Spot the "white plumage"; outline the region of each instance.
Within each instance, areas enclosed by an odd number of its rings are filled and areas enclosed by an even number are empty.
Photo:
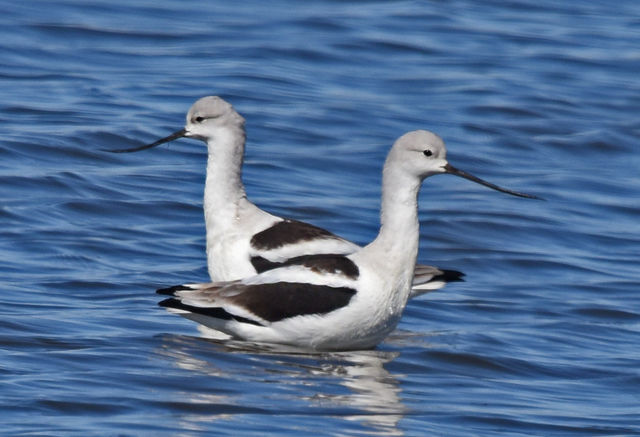
[[[417,199],[422,180],[428,176],[444,173],[455,174],[504,192],[523,197],[535,197],[501,188],[456,169],[447,162],[444,142],[436,135],[427,131],[412,131],[399,138],[390,151],[384,166],[383,177],[380,232],[372,243],[347,255],[332,254],[303,256],[285,261],[284,265],[239,280],[179,286],[157,291],[172,296],[159,304],[207,327],[223,332],[233,337],[256,342],[277,343],[315,350],[338,350],[372,348],[384,339],[397,325],[410,294],[414,275],[414,266],[418,250],[419,234]],[[268,218],[263,212],[254,210],[252,217]],[[265,250],[260,256],[269,255]]]
[[[206,142],[208,151],[207,169],[204,198],[204,211],[206,226],[206,243],[208,271],[212,281],[230,281],[248,277],[275,267],[293,258],[310,255],[329,254],[345,255],[353,253],[361,248],[357,245],[325,230],[306,223],[282,218],[271,214],[259,208],[248,200],[241,177],[245,143],[244,119],[229,103],[217,96],[200,98],[188,111],[185,128],[153,143],[137,148],[112,151],[117,152],[131,152],[147,149],[183,137],[198,139]],[[449,281],[461,280],[462,273],[418,264],[413,282],[412,297],[443,287]]]

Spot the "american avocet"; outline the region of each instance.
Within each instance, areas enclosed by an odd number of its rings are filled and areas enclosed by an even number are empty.
[[[247,199],[241,176],[245,144],[245,119],[227,102],[218,96],[210,96],[198,99],[189,110],[184,128],[155,142],[140,147],[110,151],[119,153],[138,151],[151,148],[182,137],[193,138],[207,142],[208,156],[204,198],[204,211],[206,226],[206,246],[208,271],[212,281],[228,281],[248,277],[309,255],[328,254],[346,255],[359,250],[359,246],[319,227],[310,224],[273,215],[259,208]],[[461,280],[462,273],[452,270],[446,270],[426,265],[418,265],[415,269],[412,297],[443,287],[447,282]]]
[[[383,173],[380,232],[373,242],[349,255],[316,255],[288,261],[276,268],[237,281],[184,285],[158,290],[158,293],[174,296],[162,301],[160,305],[208,327],[225,333],[233,337],[255,342],[286,344],[313,350],[361,349],[374,347],[394,329],[400,318],[410,293],[419,240],[419,228],[417,199],[422,180],[431,175],[446,173],[458,175],[498,190],[521,197],[536,197],[501,188],[452,167],[447,161],[444,143],[437,135],[427,131],[413,131],[402,136],[395,142],[385,162]]]

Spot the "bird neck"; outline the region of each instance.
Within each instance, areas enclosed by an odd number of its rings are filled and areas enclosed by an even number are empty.
[[[244,155],[245,135],[243,128],[228,128],[207,142],[208,152],[207,168],[204,197],[204,208],[207,225],[215,223],[234,219],[241,203],[246,200],[246,194],[242,179],[242,168]]]
[[[419,240],[419,231],[418,208],[417,204],[421,181],[417,178],[392,168],[385,168],[383,172],[382,197],[380,218],[381,224],[379,233],[375,240],[366,249],[378,253],[379,259],[384,259],[388,267],[393,270],[405,270],[414,265],[417,256]]]

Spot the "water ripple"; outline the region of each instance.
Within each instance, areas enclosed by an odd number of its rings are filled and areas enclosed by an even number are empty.
[[[0,141],[0,269],[2,283],[0,332],[3,431],[8,434],[117,435],[274,434],[365,435],[632,435],[640,433],[637,412],[639,299],[637,295],[639,239],[638,119],[637,2],[616,3],[498,2],[477,3],[353,2],[318,1],[303,7],[286,0],[269,3],[138,2],[57,0],[11,3],[0,18],[3,137]],[[244,175],[248,195],[268,211],[321,225],[365,245],[377,233],[381,166],[389,146],[401,133],[418,128],[432,129],[444,136],[452,164],[501,185],[543,196],[546,202],[525,202],[449,176],[430,178],[420,194],[420,261],[465,272],[467,280],[410,302],[399,328],[376,350],[323,355],[199,337],[194,325],[158,308],[154,288],[182,282],[207,280],[202,203],[206,151],[202,144],[186,139],[141,154],[113,154],[103,151],[143,145],[180,128],[193,99],[216,93],[231,101],[247,120],[248,137]]]

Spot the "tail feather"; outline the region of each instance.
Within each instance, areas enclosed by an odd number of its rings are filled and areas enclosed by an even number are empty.
[[[413,287],[425,285],[431,282],[439,282],[443,283],[459,281],[463,281],[464,273],[454,270],[441,269],[426,265],[417,264],[414,270]]]
[[[165,288],[157,289],[156,292],[158,294],[173,296],[175,296],[177,292],[182,291],[188,290],[192,290],[192,288],[188,286],[184,285],[178,285],[174,286]]]
[[[439,269],[434,267],[423,265],[416,265],[410,298],[414,298],[426,293],[440,289],[450,282],[464,281],[464,273],[455,270]]]
[[[202,307],[183,303],[179,298],[168,298],[158,303],[159,306],[174,310],[178,310],[183,315],[186,313],[198,314],[204,316],[216,319],[227,320],[233,320],[244,323],[260,326],[265,326],[258,321],[230,313],[223,308],[214,306],[210,307]]]
[[[442,273],[433,277],[432,280],[433,281],[455,282],[465,282],[464,278],[465,274],[462,272],[454,270],[440,269]]]

